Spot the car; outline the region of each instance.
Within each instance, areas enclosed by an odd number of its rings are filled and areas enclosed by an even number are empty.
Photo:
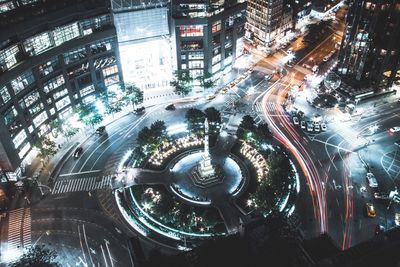
[[[206,99],[209,100],[215,99],[217,97],[213,94],[208,94],[210,95],[207,95]]]
[[[394,142],[395,145],[399,147],[400,147],[400,140],[396,140],[398,141]]]
[[[317,123],[315,123],[314,128],[315,133],[316,132],[320,132],[321,129],[319,124]]]
[[[374,207],[372,203],[366,203],[366,212],[368,217],[372,218],[376,217],[376,212]]]
[[[326,55],[323,59],[324,62],[327,62],[329,59],[330,58],[328,54],[327,57]]]
[[[325,123],[321,123],[321,130],[323,131],[327,131],[327,127]]]
[[[83,151],[83,148],[80,146],[76,148],[73,155],[74,158],[79,158]]]
[[[228,88],[226,86],[222,91],[222,93],[226,94],[228,92]]]
[[[295,65],[291,62],[287,62],[289,63],[286,63],[286,66],[290,68],[291,68]]]
[[[385,193],[375,192],[374,195],[374,199],[379,200],[388,200],[390,199],[389,195]]]
[[[294,125],[299,125],[299,121],[298,117],[293,117],[293,121]]]
[[[394,219],[396,226],[400,226],[400,213],[395,213],[395,221]]]
[[[388,130],[392,133],[399,132],[400,131],[400,127],[398,126],[394,126],[396,127],[392,127]]]
[[[315,65],[312,67],[312,71],[315,73],[317,73],[319,69],[318,65]]]
[[[272,76],[273,75],[268,74],[266,75],[265,76],[265,80],[267,81],[271,80]]]
[[[306,128],[306,122],[305,121],[301,121],[300,124],[301,128],[304,129]]]
[[[302,66],[303,67],[307,69],[311,69],[313,68],[309,65],[304,63]]]
[[[314,130],[314,126],[312,122],[307,122],[307,131],[313,131]]]
[[[376,188],[378,187],[378,183],[374,175],[374,174],[369,172],[369,173],[366,174],[366,178],[370,187],[372,188]]]
[[[95,132],[96,134],[100,135],[105,131],[106,127],[105,126],[101,126],[97,128]]]
[[[140,107],[134,110],[135,115],[136,114],[141,114],[145,113],[145,107]]]
[[[171,104],[165,107],[167,108],[164,109],[169,110],[175,110],[176,108],[174,104]]]

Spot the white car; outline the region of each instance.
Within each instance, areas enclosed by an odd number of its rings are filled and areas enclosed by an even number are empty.
[[[368,181],[369,186],[372,188],[376,188],[378,187],[378,183],[373,173],[367,173],[366,177]]]
[[[267,81],[271,80],[272,76],[272,75],[267,74],[266,76],[265,74],[265,80]]]
[[[327,131],[327,127],[325,123],[321,123],[321,130],[323,131]]]
[[[293,121],[294,125],[299,125],[299,121],[298,117],[293,117]]]
[[[300,124],[302,129],[305,129],[306,127],[306,122],[305,121],[301,121],[301,123]]]
[[[389,129],[389,131],[393,133],[398,132],[400,131],[400,127],[398,126],[396,126]]]
[[[320,125],[316,123],[315,125],[314,123],[314,131],[316,132],[320,132]]]

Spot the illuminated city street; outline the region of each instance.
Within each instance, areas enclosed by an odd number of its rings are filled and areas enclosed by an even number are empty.
[[[0,266],[104,266],[167,267],[262,266],[359,266],[398,266],[400,210],[400,101],[397,92],[400,88],[400,0],[380,1],[299,0],[196,2],[184,0],[135,2],[124,0],[0,0],[0,188]]]

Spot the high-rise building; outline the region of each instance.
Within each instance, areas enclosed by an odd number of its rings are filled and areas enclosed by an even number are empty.
[[[112,10],[118,39],[121,62],[125,82],[130,82],[134,83],[143,90],[148,90],[154,88],[159,88],[168,87],[171,79],[173,64],[173,50],[170,37],[169,24],[169,14],[167,5],[167,1],[158,1],[149,0],[145,1],[123,0],[112,0]]]
[[[252,42],[254,46],[271,47],[275,44],[276,40],[286,35],[286,32],[292,28],[292,9],[286,5],[285,5],[283,0],[248,0],[246,15],[247,20],[246,25],[246,38]]]
[[[0,4],[0,124],[0,166],[1,170],[18,171],[23,162],[29,163],[29,159],[35,155],[32,148],[39,136],[48,135],[51,130],[49,124],[57,118],[68,119],[74,106],[82,102],[87,103],[95,101],[95,95],[104,91],[105,88],[122,80],[118,55],[118,48],[116,34],[112,17],[109,11],[110,3],[106,0],[41,0],[39,1],[8,1]]]
[[[347,18],[347,23],[343,38],[339,57],[338,72],[342,75],[346,82],[356,88],[362,88],[371,87],[377,92],[392,86],[395,81],[400,79],[400,0],[389,0],[385,1],[377,0],[356,0],[350,2]]]
[[[216,77],[224,71],[229,70],[236,58],[242,54],[243,50],[243,43],[246,3],[240,0],[227,1],[221,0],[195,1],[190,0],[172,0],[172,35],[175,42],[177,70],[189,70],[192,77],[204,76],[207,73]]]

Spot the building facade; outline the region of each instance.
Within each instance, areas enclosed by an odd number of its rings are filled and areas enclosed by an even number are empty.
[[[134,83],[140,88],[145,91],[153,89],[167,88],[172,77],[173,61],[174,55],[170,37],[169,24],[170,19],[167,1],[142,1],[120,0],[112,0],[112,9],[118,40],[122,68],[124,75],[124,81]]]
[[[18,171],[20,165],[27,163],[34,153],[33,147],[39,136],[48,135],[50,131],[50,122],[58,118],[64,120],[70,116],[73,107],[80,102],[89,103],[96,100],[96,94],[102,92],[109,86],[122,80],[122,75],[118,57],[118,49],[116,32],[111,14],[109,10],[109,2],[104,0],[66,1],[58,0],[36,1],[11,1],[16,7],[0,14],[0,133],[0,166],[1,170]],[[25,5],[17,6],[18,2]]]
[[[381,1],[377,0],[355,0],[350,3],[347,18],[347,23],[342,42],[339,58],[338,71],[347,82],[355,87],[371,87],[377,92],[388,88],[392,86],[394,82],[399,81],[400,77],[400,0]]]
[[[292,28],[292,9],[281,0],[248,0],[246,15],[247,20],[246,25],[246,37],[254,46],[259,47],[271,48],[275,45],[277,40],[285,35],[288,30]]]
[[[245,11],[246,5],[244,1],[201,1],[173,0],[171,6],[172,21],[171,26],[171,32],[176,54],[176,69],[181,70],[188,70],[192,77],[197,77],[210,74],[214,77],[218,77],[225,71],[229,71],[236,58],[240,56],[243,52],[243,42],[245,18]]]

